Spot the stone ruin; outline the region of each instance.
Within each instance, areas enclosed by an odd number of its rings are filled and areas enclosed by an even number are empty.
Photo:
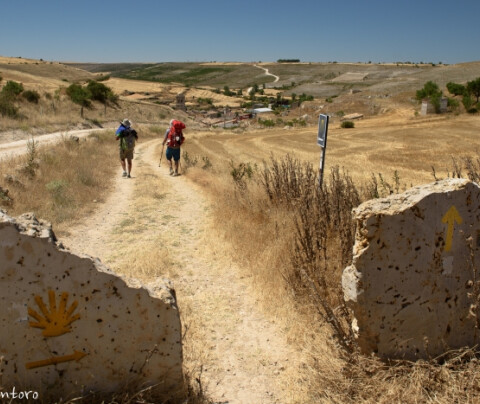
[[[422,115],[436,114],[436,109],[434,104],[428,99],[426,99],[422,101],[420,113]],[[439,113],[443,113],[447,112],[448,106],[448,99],[446,98],[441,98],[439,104]]]
[[[434,358],[449,350],[465,347],[473,347],[480,342],[477,317],[479,313],[475,301],[480,292],[480,187],[467,179],[449,179],[413,188],[405,193],[368,201],[353,211],[357,226],[353,263],[344,270],[342,281],[346,302],[353,311],[359,346],[364,353],[376,353],[380,358],[405,359]]]
[[[30,213],[13,219],[0,210],[0,322],[2,330],[0,337],[0,386],[6,391],[36,391],[40,398],[49,397],[68,399],[92,392],[117,392],[130,388],[142,388],[153,384],[160,393],[171,393],[182,389],[182,356],[180,320],[174,290],[168,281],[160,279],[143,286],[137,281],[123,279],[91,257],[75,255],[64,249],[56,240],[50,225],[37,219]]]

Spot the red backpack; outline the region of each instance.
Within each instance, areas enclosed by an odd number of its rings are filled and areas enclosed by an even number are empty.
[[[170,147],[174,148],[179,147],[184,143],[185,139],[182,130],[186,128],[185,124],[183,122],[176,120],[175,119],[172,123],[171,128],[168,134],[167,139],[167,145]]]

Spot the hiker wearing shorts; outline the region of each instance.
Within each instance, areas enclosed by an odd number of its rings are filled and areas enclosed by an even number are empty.
[[[170,175],[175,176],[179,175],[178,168],[179,170],[180,152],[180,148],[184,141],[183,130],[186,126],[180,121],[172,119],[170,122],[169,128],[167,128],[162,145],[167,144],[166,157],[169,163],[169,167]],[[175,168],[173,170],[172,162],[172,158],[174,162]]]
[[[138,138],[137,132],[131,128],[131,123],[128,119],[124,119],[119,127],[116,132],[116,140],[119,141],[119,153],[121,164],[123,171],[122,177],[126,177],[131,178],[132,162],[134,155],[135,142]],[[127,159],[128,167],[125,161]]]

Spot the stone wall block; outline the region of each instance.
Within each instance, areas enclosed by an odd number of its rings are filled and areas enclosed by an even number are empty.
[[[480,187],[467,179],[449,179],[413,188],[405,193],[366,202],[353,211],[357,226],[353,263],[344,270],[342,282],[345,298],[355,317],[359,345],[365,353],[373,352],[384,358],[405,358],[410,359],[434,357],[443,353],[447,350],[467,346],[471,347],[480,342],[475,327],[475,317],[469,314],[473,300],[468,294],[472,292],[475,279],[479,280],[480,248]]]
[[[182,388],[182,362],[181,329],[174,289],[168,280],[158,279],[147,285],[120,277],[101,264],[98,259],[72,254],[58,244],[50,225],[28,214],[15,219],[0,211],[0,322],[2,330],[0,334],[0,363],[1,385],[7,390],[38,391],[41,397],[50,396],[70,398],[89,391],[116,392],[128,386],[158,385],[167,392]]]

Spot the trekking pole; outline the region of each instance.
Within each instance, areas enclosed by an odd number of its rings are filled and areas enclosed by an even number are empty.
[[[161,163],[163,156],[164,145],[165,146],[163,143],[162,148],[159,164],[159,168],[161,165]]]

